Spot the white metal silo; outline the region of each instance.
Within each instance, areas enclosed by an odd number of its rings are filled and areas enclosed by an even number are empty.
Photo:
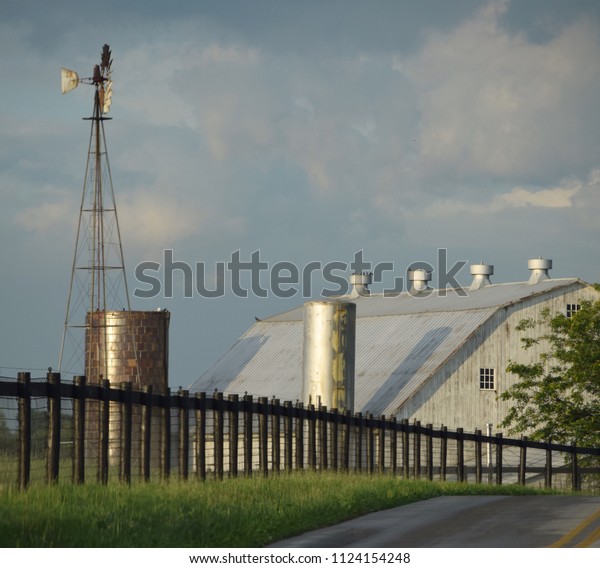
[[[304,304],[304,340],[303,363],[303,403],[308,404],[320,405],[341,410],[353,410],[354,402],[354,374],[355,350],[356,307],[355,303],[345,302],[310,301]]]

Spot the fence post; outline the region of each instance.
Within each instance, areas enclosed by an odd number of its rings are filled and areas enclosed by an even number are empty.
[[[268,474],[268,417],[269,409],[268,398],[264,397],[259,397],[258,402],[259,439],[259,470],[265,478]]]
[[[573,441],[571,446],[572,460],[572,488],[574,491],[578,491],[581,489],[580,485],[578,463],[578,458],[576,441]]]
[[[19,372],[18,377],[18,414],[19,436],[19,461],[18,472],[19,488],[26,489],[29,483],[30,478],[31,458],[31,402],[30,379],[30,373],[26,372]]]
[[[109,464],[109,447],[110,425],[110,383],[108,379],[101,379],[100,423],[100,431],[99,442],[100,448],[98,466],[98,481],[102,484],[108,484]]]
[[[189,473],[189,390],[180,390],[178,394],[179,398],[179,472],[180,479],[187,480]]]
[[[292,450],[293,452],[293,407],[291,401],[284,401],[284,440],[285,438],[284,447],[284,466],[286,472],[291,472],[293,467]]]
[[[328,470],[328,423],[325,419],[327,412],[327,407],[319,404],[318,414],[319,436],[319,446],[320,462],[319,466],[321,470]]]
[[[551,441],[552,440],[548,439],[546,441],[547,446],[546,451],[545,474],[545,488],[551,488],[552,484],[552,451],[550,447]]]
[[[476,439],[475,444],[475,459],[476,479],[476,483],[481,484],[482,482],[482,443],[481,439],[482,431],[479,429],[475,429],[475,435]]]
[[[446,481],[447,469],[447,449],[448,443],[447,432],[447,427],[442,425],[441,429],[440,448],[440,478],[442,481]]]
[[[304,428],[303,407],[303,403],[297,402],[296,405],[296,432],[295,430],[296,438],[296,467],[299,471],[304,469]]]
[[[391,419],[390,432],[390,463],[391,471],[392,475],[396,475],[397,471],[397,418],[393,415]]]
[[[196,424],[195,443],[196,477],[202,481],[206,479],[206,399],[206,392],[197,392],[195,395],[195,420]]]
[[[409,438],[409,426],[408,419],[402,419],[401,423],[402,429],[402,443],[403,465],[403,477],[408,478],[410,474],[410,470],[409,461],[410,457]]]
[[[214,403],[213,416],[213,432],[214,454],[214,461],[215,479],[223,479],[224,473],[224,425],[223,392],[215,391],[213,398]]]
[[[464,447],[464,438],[463,434],[464,432],[463,428],[456,428],[457,438],[457,476],[458,482],[464,482],[465,480]]]
[[[142,474],[143,480],[147,482],[150,480],[152,439],[152,395],[153,389],[152,385],[142,385],[142,394],[141,421],[141,450]]]
[[[48,396],[48,436],[47,477],[48,484],[53,484],[58,481],[60,460],[61,400],[60,394],[61,378],[60,373],[49,372],[47,376]]]
[[[367,470],[370,475],[374,472],[375,454],[374,433],[375,427],[372,413],[368,413],[365,418],[366,420],[367,440],[366,441],[366,452]]]
[[[414,445],[413,449],[414,453],[413,458],[413,464],[414,468],[413,475],[415,479],[419,479],[421,471],[421,442],[420,421],[414,420]]]
[[[378,450],[377,469],[379,473],[383,473],[385,469],[385,442],[386,438],[385,434],[386,428],[386,420],[385,415],[381,415],[379,419],[379,439]]]
[[[74,440],[73,457],[73,483],[78,484],[83,484],[85,477],[85,420],[86,380],[86,376],[76,376],[73,381],[75,389],[75,395],[73,401],[73,436]]]
[[[132,382],[123,382],[121,385],[121,411],[120,415],[121,421],[121,480],[128,484],[131,482],[132,427]]]
[[[486,444],[486,462],[488,482],[491,485],[493,481],[493,470],[492,447],[492,442],[488,440]],[[486,423],[486,436],[491,439],[492,433],[492,423]]]
[[[355,451],[356,455],[355,460],[355,468],[359,473],[362,469],[362,451],[363,429],[363,416],[361,412],[355,413],[355,418],[357,422],[355,430],[356,439],[355,446]]]
[[[426,467],[428,480],[433,480],[433,438],[432,434],[433,426],[432,424],[427,424],[426,427],[427,431],[426,438],[426,445],[427,465]]]
[[[237,394],[231,394],[229,397],[229,460],[229,476],[234,478],[238,476],[238,454],[239,432],[239,398]]]
[[[316,469],[316,417],[315,406],[309,403],[308,408],[308,463],[309,469],[314,470]]]
[[[525,485],[526,481],[526,468],[527,440],[528,440],[527,436],[521,436],[521,440],[522,444],[520,448],[519,475],[518,473],[519,481],[519,485]]]
[[[264,397],[258,398],[259,440],[259,469],[262,475],[266,477],[268,474],[268,417],[269,409],[268,398]]]
[[[502,469],[503,463],[503,459],[502,455],[503,451],[503,433],[497,433],[496,436],[497,440],[496,441],[496,485],[502,485],[502,481],[503,473]]]
[[[162,443],[161,470],[163,479],[167,479],[170,477],[171,469],[171,392],[170,388],[166,388],[164,397],[165,403],[163,410],[162,437],[161,435]]]
[[[245,394],[243,399],[244,411],[244,429],[243,433],[244,441],[244,472],[245,476],[250,477],[252,476],[253,432],[253,415],[252,413],[253,399],[252,395]]]
[[[344,413],[343,425],[343,429],[342,452],[341,460],[344,471],[349,471],[350,465],[350,453],[351,431],[351,427],[352,415],[350,410],[346,410]]]
[[[332,464],[332,468],[334,472],[338,471],[339,465],[338,459],[339,449],[339,434],[340,416],[339,412],[337,408],[333,408],[331,412],[333,419],[331,423],[331,448]]]
[[[280,400],[273,398],[271,402],[271,434],[272,456],[272,471],[278,473],[280,472],[280,460],[281,456],[280,449],[281,436],[280,419]]]

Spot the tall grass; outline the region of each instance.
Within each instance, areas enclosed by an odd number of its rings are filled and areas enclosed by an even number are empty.
[[[332,524],[370,512],[442,495],[487,494],[530,494],[542,492],[516,486],[481,486],[470,484],[428,482],[362,474],[305,473],[264,478],[232,479],[222,481],[154,483],[129,486],[119,484],[74,486],[70,484],[61,484],[51,487],[35,485],[23,492],[10,488],[0,489],[0,546],[7,547],[257,547],[312,529]]]

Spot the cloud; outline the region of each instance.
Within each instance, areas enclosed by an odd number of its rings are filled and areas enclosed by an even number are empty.
[[[505,210],[529,207],[554,209],[569,208],[573,207],[573,199],[581,190],[582,186],[581,182],[568,183],[566,187],[551,188],[534,191],[519,187],[512,188],[511,192],[494,195],[491,200],[486,203],[469,202],[457,200],[438,200],[424,209],[425,216],[434,217],[454,216],[464,213],[484,214],[497,213]]]
[[[597,238],[597,232],[600,225],[600,168],[594,168],[589,175],[587,181],[583,186],[581,191],[574,197],[573,203],[575,212],[577,216],[577,221],[579,226],[587,231],[592,231],[588,234],[594,243]]]
[[[38,233],[46,233],[60,227],[64,226],[64,224],[72,222],[75,211],[72,201],[58,201],[60,202],[45,203],[25,209],[16,215],[16,223],[28,231]]]
[[[244,226],[243,220],[235,216],[226,216],[209,205],[203,206],[196,201],[185,200],[172,195],[146,190],[123,196],[119,204],[119,218],[123,233],[123,239],[127,246],[143,252],[161,250],[190,237],[195,237],[212,240],[216,234],[241,234]]]
[[[533,190],[520,187],[515,187],[509,192],[497,194],[486,202],[481,202],[443,199],[437,200],[425,208],[424,217],[434,218],[453,217],[464,214],[492,214],[510,210],[529,208],[542,210],[547,209],[556,209],[575,210],[575,215],[582,215],[589,216],[591,210],[597,219],[598,209],[600,202],[600,168],[593,168],[586,180],[572,179],[566,179],[557,187],[538,189]]]
[[[421,50],[413,58],[397,57],[395,67],[414,84],[418,92],[421,121],[419,148],[427,177],[460,179],[466,176],[483,176],[530,180],[544,176],[556,177],[566,170],[577,171],[589,167],[597,148],[598,134],[589,127],[590,112],[595,112],[590,94],[600,90],[600,47],[597,22],[578,21],[562,29],[546,43],[534,43],[523,34],[511,34],[501,26],[501,17],[509,5],[505,2],[492,2],[452,31],[430,33]]]
[[[573,188],[559,188],[547,189],[536,191],[529,191],[523,188],[515,188],[509,193],[494,197],[494,201],[498,205],[497,210],[504,208],[514,208],[531,206],[536,207],[559,208],[567,208],[572,207],[572,197],[579,192],[580,186]]]
[[[194,38],[181,45],[181,34],[172,30],[147,46],[139,46],[125,54],[122,66],[127,95],[119,101],[139,124],[141,112],[148,126],[140,134],[140,143],[117,158],[120,167],[147,178],[151,191],[164,191],[179,203],[203,203],[198,209],[208,208],[216,218],[237,220],[231,224],[223,223],[221,230],[255,239],[266,222],[272,231],[305,234],[303,220],[313,214],[310,209],[326,207],[331,216],[327,223],[345,225],[359,208],[367,212],[366,224],[381,214],[397,225],[399,207],[388,205],[401,177],[405,179],[405,148],[414,154],[414,144],[410,143],[409,97],[401,97],[407,84],[393,69],[389,55],[358,56],[346,55],[309,60],[267,51],[254,46],[207,38]],[[151,68],[158,79],[152,88],[141,70]],[[382,80],[390,89],[379,90],[375,85]],[[292,207],[294,214],[281,210]]]

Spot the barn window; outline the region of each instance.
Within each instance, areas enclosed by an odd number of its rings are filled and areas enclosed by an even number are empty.
[[[480,383],[480,390],[495,390],[495,368],[480,368],[480,377],[479,375]]]
[[[580,310],[581,306],[580,304],[566,304],[566,317],[569,318],[573,316],[576,312]]]

